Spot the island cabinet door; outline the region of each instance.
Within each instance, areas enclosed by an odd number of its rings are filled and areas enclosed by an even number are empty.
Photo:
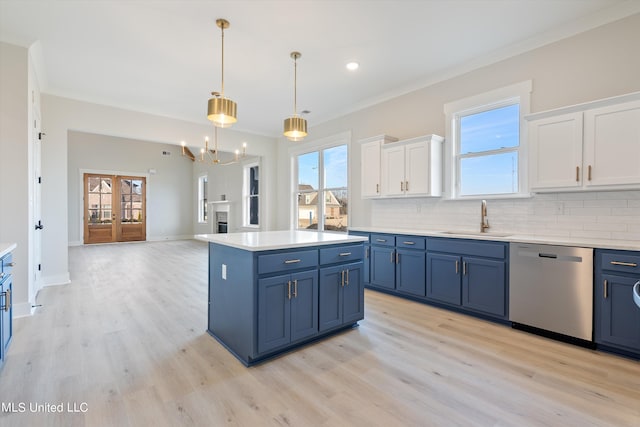
[[[345,283],[342,288],[343,296],[343,324],[356,322],[364,318],[364,286],[362,278],[363,274],[363,262],[350,264],[343,267],[346,272]]]
[[[291,339],[291,306],[290,302],[291,280],[291,275],[287,274],[258,280],[258,352],[263,353],[290,343]]]
[[[319,331],[324,331],[342,325],[343,288],[345,273],[345,269],[343,265],[328,267],[320,269],[319,298]]]
[[[318,275],[317,270],[309,271],[291,275],[291,340],[294,341],[312,336],[318,333]]]

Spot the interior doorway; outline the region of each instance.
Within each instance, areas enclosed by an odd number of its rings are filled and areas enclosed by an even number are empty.
[[[84,173],[84,244],[116,242],[139,241],[146,241],[146,178],[137,176],[123,176],[102,174]]]

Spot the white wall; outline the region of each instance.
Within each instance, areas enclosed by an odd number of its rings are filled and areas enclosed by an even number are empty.
[[[147,240],[161,240],[187,238],[193,235],[193,223],[194,201],[192,197],[192,164],[190,160],[180,156],[180,148],[173,145],[149,142],[74,131],[68,132],[68,223],[70,244],[83,244],[83,173],[104,172],[102,173],[128,174],[146,177]],[[171,155],[162,155],[168,151]],[[152,168],[156,173],[149,173]]]
[[[44,231],[43,236],[43,281],[45,285],[65,283],[69,281],[68,265],[69,227],[68,136],[70,131],[74,131],[158,143],[174,145],[172,150],[172,159],[179,156],[180,151],[179,142],[183,140],[194,146],[199,144],[207,134],[211,140],[214,131],[211,125],[203,123],[194,123],[49,95],[42,94],[42,107],[43,131],[47,134],[42,149],[43,198],[42,203]],[[220,150],[230,151],[243,142],[247,142],[249,154],[263,156],[266,176],[275,175],[276,165],[276,143],[274,139],[225,129],[220,140]],[[276,216],[267,210],[266,223],[269,227]],[[267,185],[267,191],[275,194],[275,178],[272,183]]]
[[[446,103],[526,80],[533,80],[533,91],[531,95],[531,111],[536,112],[623,94],[640,90],[640,56],[638,50],[640,35],[640,13],[626,18],[429,86],[385,102],[321,124],[312,123],[306,143],[348,130],[352,132],[351,155],[351,226],[397,226],[397,218],[402,216],[402,228],[427,229],[434,227],[473,229],[479,220],[479,203],[419,199],[374,201],[362,199],[360,195],[360,153],[358,140],[384,133],[402,139],[433,133],[444,136],[446,126],[443,107]],[[617,216],[613,210],[593,211],[604,204],[621,208],[620,212],[629,217],[633,208],[637,208],[638,192],[537,196],[533,198],[506,202],[490,201],[491,217],[496,228],[509,231],[528,230],[554,234],[558,229],[580,227],[572,233],[595,236],[639,239],[636,220],[616,218],[605,231],[608,216]],[[279,206],[290,205],[289,191],[285,191],[290,174],[289,159],[285,151],[292,143],[280,139],[279,174]],[[278,227],[285,228],[290,219],[279,217]],[[562,214],[556,214],[556,206],[563,203]],[[555,224],[541,229],[546,219]],[[620,223],[628,224],[624,230]]]
[[[2,205],[0,212],[0,241],[8,243],[18,243],[13,255],[16,265],[13,272],[14,317],[30,314],[33,296],[30,300],[29,290],[33,287],[33,279],[29,267],[30,212],[29,189],[32,171],[29,156],[32,143],[31,139],[32,133],[30,126],[33,106],[30,101],[30,76],[31,74],[28,49],[0,42],[0,198]]]

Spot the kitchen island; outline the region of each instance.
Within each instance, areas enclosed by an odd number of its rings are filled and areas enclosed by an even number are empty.
[[[302,231],[271,231],[238,233],[197,235],[196,239],[209,242],[208,332],[248,367],[300,346],[352,327],[364,318],[364,286],[363,279],[364,237],[334,233]]]

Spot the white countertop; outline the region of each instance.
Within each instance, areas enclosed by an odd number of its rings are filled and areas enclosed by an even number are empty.
[[[292,248],[347,243],[356,243],[366,241],[365,237],[350,235],[343,233],[335,233],[308,231],[295,231],[289,230],[284,231],[245,232],[237,233],[211,234],[202,234],[194,236],[198,240],[205,241],[233,247],[249,251],[259,251]]]
[[[363,227],[350,227],[349,230],[354,231],[391,234],[401,234],[418,236],[458,238],[519,243],[547,244],[552,245],[608,249],[631,250],[640,251],[640,241],[591,238],[583,238],[559,236],[542,236],[513,233],[514,234],[490,232],[483,233],[471,231],[447,232],[438,230],[420,230],[393,228]]]
[[[6,243],[0,242],[0,258],[11,252],[17,247],[17,243]]]

